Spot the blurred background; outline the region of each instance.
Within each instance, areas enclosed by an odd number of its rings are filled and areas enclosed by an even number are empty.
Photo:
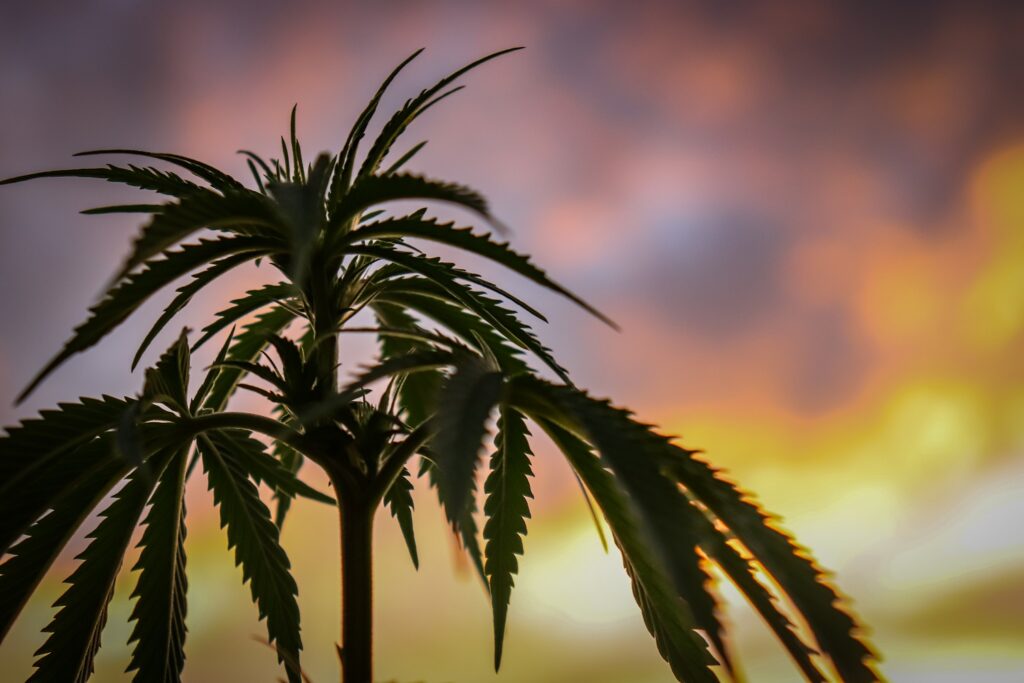
[[[471,184],[490,198],[512,241],[623,326],[620,334],[503,273],[490,273],[540,303],[553,322],[539,331],[581,385],[632,408],[727,469],[833,570],[885,659],[881,669],[892,681],[1024,681],[1024,198],[1024,7],[1018,3],[620,2],[419,3],[135,2],[94,0],[72,3],[4,3],[0,12],[0,177],[74,164],[73,151],[116,146],[180,152],[247,176],[238,148],[274,155],[294,102],[307,155],[339,148],[353,119],[390,68],[417,47],[427,48],[383,101],[387,112],[455,67],[500,47],[528,46],[466,78],[467,89],[431,112],[407,134],[406,146],[430,138],[412,169]],[[416,487],[421,569],[414,572],[393,519],[382,512],[376,526],[377,669],[380,680],[637,683],[672,680],[640,620],[616,554],[604,555],[567,467],[538,439],[534,513],[512,605],[503,671],[492,674],[489,603],[450,538],[431,491]],[[39,181],[0,189],[0,416],[5,425],[79,394],[134,394],[143,380],[128,371],[130,355],[169,296],[154,300],[98,349],[72,359],[20,408],[10,402],[83,317],[122,257],[137,225],[120,217],[79,216],[76,211],[139,195],[90,181]],[[252,638],[263,634],[198,472],[190,488],[188,681],[274,681],[274,654]],[[315,683],[337,680],[338,574],[336,517],[329,507],[299,503],[282,536],[301,586],[306,668]],[[74,556],[74,547],[50,576],[0,649],[0,679],[24,680]],[[740,597],[725,589],[740,662],[753,682],[795,682],[799,675]],[[97,681],[126,680],[130,579],[120,582],[99,655]],[[150,361],[175,335],[269,273],[241,272],[213,296],[197,301],[149,355]],[[368,344],[352,342],[345,371],[368,359]]]

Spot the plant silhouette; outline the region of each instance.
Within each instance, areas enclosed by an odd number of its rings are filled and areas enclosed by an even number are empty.
[[[395,517],[417,566],[411,496],[413,471],[429,479],[448,521],[489,593],[493,611],[494,666],[499,667],[508,608],[530,514],[531,428],[546,433],[566,458],[588,499],[606,521],[657,649],[679,681],[717,681],[715,663],[734,671],[708,568],[712,562],[745,594],[809,681],[824,681],[823,661],[848,683],[877,681],[871,650],[814,562],[743,493],[699,457],[612,404],[581,391],[520,316],[544,317],[529,304],[480,276],[421,251],[415,244],[436,243],[481,256],[573,301],[607,323],[603,316],[492,235],[436,221],[423,209],[407,214],[386,213],[378,206],[403,199],[455,204],[499,228],[482,195],[463,186],[401,172],[424,142],[384,165],[395,142],[416,118],[460,88],[451,84],[472,68],[513,50],[503,50],[473,62],[411,98],[387,120],[365,154],[358,149],[385,90],[416,52],[391,73],[358,118],[341,150],[306,163],[295,131],[295,111],[278,160],[245,151],[255,188],[201,161],[174,154],[118,149],[83,153],[131,156],[175,168],[128,164],[49,171],[8,179],[4,184],[49,177],[88,177],[129,185],[166,196],[164,203],[100,207],[88,214],[138,213],[147,217],[113,283],[53,360],[29,383],[19,401],[67,359],[101,341],[154,293],[191,274],[140,344],[133,367],[160,331],[198,292],[243,263],[266,262],[281,278],[233,300],[191,339],[185,330],[145,373],[142,391],[133,398],[82,398],[20,423],[0,439],[0,513],[4,561],[0,568],[0,632],[5,634],[60,552],[94,509],[102,509],[37,655],[31,681],[84,681],[90,677],[115,582],[136,527],[143,527],[135,573],[131,670],[136,681],[178,681],[185,661],[187,564],[184,490],[199,463],[254,601],[290,682],[301,681],[301,643],[297,588],[278,534],[295,496],[338,506],[342,560],[341,669],[344,683],[369,683],[372,679],[372,524],[381,505]],[[380,359],[348,382],[339,379],[339,339],[358,331],[377,335]],[[227,335],[214,361],[190,395],[191,353],[223,331]],[[274,416],[228,410],[229,399],[239,390],[256,391],[273,405]],[[297,475],[307,460],[326,471],[336,498],[310,487]],[[803,634],[778,606],[777,592],[807,624]],[[492,417],[498,417],[489,460],[481,454]],[[260,485],[274,491],[274,512],[259,499]],[[373,314],[373,327],[354,327],[359,312]],[[487,469],[481,505],[476,483],[479,468]]]

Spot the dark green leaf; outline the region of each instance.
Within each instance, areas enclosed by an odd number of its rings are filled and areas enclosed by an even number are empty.
[[[486,200],[477,192],[461,185],[439,181],[412,174],[394,174],[383,176],[365,176],[356,181],[339,203],[336,212],[331,216],[330,229],[336,231],[365,210],[379,204],[392,201],[425,199],[453,203],[476,213],[488,220],[492,220]]]
[[[105,396],[101,399],[83,398],[80,403],[64,403],[55,410],[42,411],[40,417],[26,420],[16,427],[9,428],[7,435],[0,439],[0,519],[4,520],[0,534],[0,554],[6,551],[31,523],[47,510],[57,495],[69,484],[89,470],[97,456],[95,451],[80,448],[102,433],[116,429],[132,401]]]
[[[750,562],[743,558],[738,551],[731,546],[721,532],[715,529],[711,521],[705,518],[701,546],[707,553],[722,569],[731,581],[740,589],[776,635],[808,680],[814,683],[824,683],[826,679],[814,664],[810,655],[815,652],[800,639],[792,622],[777,609],[772,594],[758,580]]]
[[[170,407],[183,412],[187,411],[190,368],[191,359],[187,336],[187,329],[183,329],[177,340],[158,360],[155,366],[146,370],[144,387],[142,396],[144,400],[165,403]]]
[[[107,494],[131,468],[116,454],[110,437],[90,441],[73,450],[75,467],[50,468],[47,472],[60,471],[63,475],[62,482],[47,488],[46,495],[35,495],[41,477],[35,476],[27,487],[24,500],[43,501],[42,508],[53,508],[33,524],[19,522],[10,526],[20,540],[4,552],[6,559],[0,566],[0,638],[4,638],[29,597],[75,532]],[[13,496],[2,498],[5,508],[14,502]],[[28,515],[31,521],[43,512],[36,510]],[[8,515],[4,512],[6,533]]]
[[[258,357],[267,344],[269,336],[279,333],[293,321],[295,314],[286,307],[276,306],[256,316],[255,320],[243,327],[241,332],[236,335],[227,352],[227,358],[237,361],[251,361]],[[236,368],[217,367],[210,371],[217,373],[203,402],[203,407],[217,412],[223,410],[244,372]]]
[[[604,468],[585,443],[563,428],[541,415],[531,412],[531,416],[548,434],[590,491],[608,522],[633,584],[634,593],[648,629],[654,637],[660,653],[669,664],[678,681],[716,681],[708,666],[714,663],[705,643],[695,632],[687,607],[672,588],[662,564],[652,552],[643,532],[631,501],[623,492],[613,475]]]
[[[204,228],[228,231],[243,235],[258,236],[274,240],[283,230],[266,197],[248,190],[234,191],[224,195],[208,190],[202,190],[185,196],[176,202],[164,205],[142,229],[133,244],[131,253],[116,277],[120,279],[140,265]]]
[[[185,169],[207,182],[215,189],[225,191],[244,189],[238,181],[209,164],[177,154],[157,153],[139,150],[121,149],[104,149],[77,153],[75,157],[86,156],[121,154],[155,159],[168,162]]]
[[[482,353],[486,350],[496,357],[503,372],[509,375],[525,371],[529,369],[521,357],[521,347],[512,345],[490,325],[480,318],[459,305],[450,303],[437,297],[417,292],[390,288],[382,291],[376,296],[372,305],[375,311],[384,309],[393,310],[410,309],[431,319],[460,337],[464,342],[474,347]],[[396,287],[401,288],[401,283],[396,283]],[[411,316],[402,313],[411,320]]]
[[[192,280],[177,289],[178,294],[167,307],[152,327],[140,345],[132,361],[132,371],[136,367],[145,351],[159,333],[173,317],[185,307],[198,292],[219,277],[239,265],[253,259],[256,255],[245,253],[230,256],[216,261],[208,268],[192,276]]]
[[[141,552],[133,569],[140,572],[132,596],[137,599],[129,620],[136,622],[129,641],[135,645],[127,671],[135,671],[134,682],[174,683],[179,682],[185,659],[184,644],[186,635],[187,583],[184,541],[186,536],[184,491],[188,449],[177,453],[162,475],[152,496],[143,534],[139,544]]]
[[[215,314],[215,320],[204,327],[201,336],[192,347],[193,351],[199,348],[219,332],[253,312],[277,302],[288,302],[299,292],[289,283],[275,283],[247,291],[245,295],[231,301],[231,305]]]
[[[468,309],[491,325],[508,340],[530,351],[561,378],[565,383],[570,383],[567,372],[554,358],[550,350],[539,341],[530,328],[519,320],[513,312],[502,306],[500,302],[466,286],[458,282],[444,271],[424,267],[423,271],[429,271],[431,279],[411,278],[396,281],[393,285],[393,291],[418,293],[439,298],[449,303],[454,302]],[[501,359],[500,351],[492,346],[491,350]],[[391,290],[387,294],[391,298]]]
[[[472,232],[471,228],[456,228],[453,223],[440,223],[432,219],[427,220],[408,217],[390,219],[363,226],[347,234],[343,244],[352,244],[358,242],[381,239],[410,237],[431,240],[468,251],[500,264],[542,286],[566,297],[603,321],[614,327],[614,323],[584,301],[550,279],[544,271],[534,265],[527,257],[512,250],[507,242],[495,242],[489,234],[479,235]]]
[[[240,430],[218,430],[206,434],[220,452],[229,452],[245,469],[257,484],[266,484],[277,494],[290,498],[299,496],[329,505],[336,505],[336,499],[318,491],[301,480],[279,460],[267,452],[264,444]]]
[[[439,370],[433,369],[406,375],[402,378],[396,388],[399,404],[405,413],[406,421],[411,425],[416,426],[423,423],[433,412],[433,405],[441,384],[442,376]],[[415,333],[421,330],[413,317],[408,315],[400,306],[380,302],[371,305],[376,316],[382,326],[407,330]],[[386,359],[403,355],[414,350],[418,345],[411,340],[390,336],[380,336],[381,356]]]
[[[100,524],[88,535],[90,543],[78,557],[81,562],[67,580],[69,587],[54,605],[59,609],[48,627],[49,637],[36,653],[35,671],[29,679],[30,683],[49,683],[59,681],[84,683],[93,672],[93,661],[100,644],[100,636],[106,621],[108,604],[113,595],[114,583],[135,529],[155,484],[152,477],[143,475],[137,469],[124,487],[119,490],[108,507],[102,512]],[[152,469],[158,477],[175,451],[168,451],[156,456]]]
[[[706,632],[727,667],[731,669],[722,634],[722,627],[716,615],[716,601],[709,589],[711,579],[701,566],[701,559],[697,552],[703,520],[674,482],[662,474],[659,462],[667,441],[647,426],[634,421],[628,413],[571,388],[546,385],[544,391],[551,401],[574,416],[599,454],[601,459],[615,474],[618,481],[631,501],[654,552],[662,562],[678,594],[685,600],[696,626]],[[532,384],[523,377],[522,384]],[[540,382],[532,382],[538,390]]]
[[[490,54],[467,65],[450,74],[431,87],[426,89],[410,100],[389,119],[382,129],[363,162],[357,177],[362,178],[374,173],[388,153],[393,143],[412,122],[435,102],[440,99],[435,96],[464,74],[482,64],[505,54],[522,49],[521,47],[515,47]]]
[[[413,486],[408,469],[403,467],[399,476],[387,491],[383,500],[384,504],[388,507],[392,515],[398,522],[412,562],[415,568],[419,569],[419,563],[412,514],[414,506],[412,495]]]
[[[432,442],[432,450],[436,457],[438,494],[450,523],[457,528],[462,518],[476,484],[474,476],[480,459],[480,452],[489,417],[501,396],[502,375],[486,364],[479,356],[467,355],[456,360],[454,373],[443,383],[438,399],[438,411],[436,417],[436,434]]]
[[[110,182],[124,184],[146,190],[150,190],[171,196],[178,197],[198,191],[203,188],[172,173],[149,167],[137,167],[133,165],[122,167],[107,165],[106,167],[44,171],[3,180],[0,180],[0,185],[11,184],[39,178],[60,177],[98,178]]]
[[[331,180],[328,206],[332,216],[342,196],[349,187],[354,169],[359,143],[365,134],[366,129],[377,109],[381,98],[388,87],[402,69],[422,52],[423,47],[413,53],[397,66],[385,79],[356,121],[351,130],[344,146],[339,155],[333,176]]]
[[[21,402],[55,369],[71,356],[91,347],[119,325],[153,294],[178,278],[213,260],[241,252],[254,253],[268,251],[265,240],[249,237],[231,237],[214,240],[202,240],[165,253],[163,257],[147,262],[142,269],[129,275],[106,293],[102,299],[90,309],[90,315],[82,324],[75,328],[74,333],[64,347],[36,376],[16,400]]]
[[[869,663],[876,657],[868,645],[857,637],[858,628],[855,620],[840,607],[844,601],[826,581],[824,573],[812,560],[806,550],[796,545],[790,537],[772,526],[767,515],[732,484],[719,477],[715,471],[689,451],[671,445],[669,465],[680,482],[725,524],[764,567],[801,613],[814,634],[820,650],[828,656],[844,681],[848,683],[872,683],[879,679]]]
[[[296,600],[297,587],[290,571],[290,562],[279,542],[279,532],[266,506],[260,499],[257,488],[249,479],[243,462],[230,451],[217,448],[210,439],[201,437],[199,442],[202,460],[220,515],[221,525],[227,529],[229,547],[235,550],[236,563],[242,566],[244,582],[248,583],[261,620],[266,618],[268,638],[279,650],[278,659],[282,662],[289,657],[297,663],[301,648],[299,608]],[[300,677],[290,665],[287,669],[291,683],[299,683]]]
[[[529,479],[533,474],[530,462],[531,453],[527,438],[529,433],[522,415],[508,406],[503,406],[495,440],[495,450],[491,457],[489,474],[485,482],[484,491],[487,497],[484,506],[484,512],[487,520],[482,533],[485,540],[485,572],[489,579],[494,625],[494,664],[496,672],[500,666],[508,607],[518,565],[517,555],[523,554],[522,537],[527,534],[526,521],[530,516],[529,499],[533,497]]]

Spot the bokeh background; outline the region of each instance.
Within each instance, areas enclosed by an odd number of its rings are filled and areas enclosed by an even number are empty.
[[[618,334],[514,278],[493,274],[539,300],[553,322],[540,331],[580,384],[633,408],[728,469],[834,570],[885,659],[882,670],[892,681],[1024,681],[1024,117],[1024,5],[992,2],[856,3],[786,2],[319,3],[94,0],[4,4],[0,9],[0,177],[68,165],[71,152],[112,145],[182,152],[243,173],[238,147],[273,154],[294,102],[307,153],[339,147],[352,120],[387,71],[416,47],[428,48],[384,101],[386,111],[451,69],[494,48],[528,46],[466,79],[469,88],[423,118],[406,140],[431,139],[412,167],[479,187],[513,231],[512,241],[622,324]],[[414,572],[390,516],[377,518],[377,641],[380,680],[634,683],[672,680],[640,622],[617,556],[603,553],[568,470],[539,439],[534,514],[513,602],[503,672],[492,674],[490,620],[484,593],[458,555],[428,489],[416,490],[422,569]],[[10,401],[81,319],[122,256],[135,227],[129,219],[79,216],[76,211],[138,195],[87,181],[42,181],[0,189],[0,415],[4,425],[79,394],[136,392],[142,379],[127,372],[130,354],[167,297],[148,305],[104,346],[70,361],[20,408]],[[263,632],[211,508],[201,475],[190,488],[188,681],[273,681],[273,653],[251,637]],[[299,580],[308,672],[316,683],[336,680],[337,588],[336,518],[326,507],[300,503],[283,534]],[[0,648],[0,680],[23,680],[74,554],[68,552]],[[752,681],[797,681],[797,674],[745,603],[726,589],[741,662]],[[97,681],[126,680],[130,580],[120,582],[98,662]],[[266,273],[242,272],[181,319],[192,326]],[[368,346],[354,343],[346,369],[365,359]]]

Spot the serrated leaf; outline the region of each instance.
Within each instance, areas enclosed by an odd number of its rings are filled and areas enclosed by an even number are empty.
[[[438,494],[450,523],[457,528],[462,519],[476,483],[474,477],[480,458],[480,453],[490,414],[497,404],[501,395],[503,377],[477,356],[467,355],[456,360],[453,373],[442,385],[438,399],[438,410],[436,416],[436,433],[432,441],[432,450],[436,457]]]
[[[226,354],[228,359],[239,361],[251,361],[257,357],[267,345],[270,336],[279,333],[295,319],[295,313],[285,307],[275,306],[260,314],[250,323],[244,326],[231,343]],[[223,410],[244,372],[236,368],[219,367],[212,370],[218,373],[212,382],[203,402],[203,408],[218,412]]]
[[[409,237],[429,240],[468,251],[504,266],[537,284],[569,299],[606,323],[616,327],[609,319],[571,292],[552,280],[526,256],[513,251],[507,242],[497,242],[488,234],[476,234],[469,228],[456,228],[453,222],[439,223],[433,219],[407,217],[389,219],[366,225],[348,233],[341,244],[345,245],[372,240]]]
[[[102,433],[116,429],[132,401],[105,396],[101,399],[83,398],[80,403],[64,403],[55,410],[42,411],[39,417],[25,420],[18,426],[9,428],[7,435],[0,439],[0,519],[4,520],[0,533],[0,554],[7,551],[11,544],[43,513],[66,486],[89,470],[96,456],[95,452],[80,448]]]
[[[773,595],[759,582],[749,561],[742,557],[713,525],[710,520],[705,519],[705,526],[702,535],[701,547],[718,564],[728,577],[740,590],[776,635],[806,678],[813,683],[824,683],[826,679],[814,664],[810,655],[816,653],[801,640],[793,623],[782,613],[776,607]]]
[[[29,679],[30,683],[49,683],[57,681],[84,683],[93,673],[93,661],[100,644],[100,637],[107,618],[107,607],[113,595],[114,584],[133,533],[155,484],[151,477],[142,475],[137,469],[101,514],[101,522],[88,536],[90,543],[77,559],[82,560],[67,580],[69,586],[54,605],[59,608],[46,630],[50,635],[36,654],[35,670]],[[159,476],[174,451],[155,456],[152,470]]]
[[[385,242],[379,241],[369,245],[356,244],[345,247],[343,251],[348,254],[358,254],[382,261],[388,261],[425,278],[447,289],[453,284],[461,285],[463,281],[489,290],[505,298],[540,320],[547,322],[546,317],[524,301],[502,288],[475,274],[435,257],[428,257],[407,249],[412,249],[402,242],[396,242],[392,245]],[[404,247],[399,249],[394,246]]]
[[[12,184],[40,178],[62,178],[66,177],[87,178],[95,178],[157,192],[170,196],[179,197],[204,188],[173,173],[150,167],[139,167],[132,165],[125,167],[107,165],[107,167],[56,170],[34,173],[11,178],[0,181],[0,185]]]
[[[172,318],[185,307],[198,292],[222,275],[234,268],[256,257],[247,253],[243,253],[227,257],[214,262],[210,267],[192,276],[192,280],[177,289],[177,294],[151,328],[141,343],[132,361],[132,371],[136,367],[142,356],[154,339]]]
[[[379,87],[377,91],[357,119],[351,130],[343,148],[339,154],[334,173],[331,180],[328,201],[328,207],[333,216],[337,203],[349,187],[354,169],[359,144],[365,133],[367,127],[377,109],[381,98],[391,83],[404,68],[424,50],[421,48],[413,53],[392,70]]]
[[[426,259],[411,253],[393,249],[388,249],[378,246],[368,246],[350,247],[352,251],[381,257],[408,268],[411,272],[423,276],[419,278],[408,278],[397,281],[394,285],[396,290],[418,292],[440,297],[444,300],[456,302],[486,321],[512,342],[530,351],[557,374],[566,383],[570,382],[566,370],[556,362],[549,349],[541,344],[529,327],[520,321],[513,312],[501,306],[499,302],[489,298],[459,281],[464,273],[452,271],[450,265],[435,259]]]
[[[714,663],[705,644],[694,631],[695,624],[688,618],[690,612],[672,588],[663,566],[651,551],[640,527],[639,519],[632,509],[632,504],[611,473],[604,468],[585,443],[563,428],[541,415],[530,412],[531,416],[548,434],[590,491],[609,524],[616,543],[622,553],[625,567],[633,583],[634,593],[648,629],[654,637],[659,651],[679,681],[700,681],[711,683],[717,679],[707,666]]]
[[[345,194],[339,203],[336,212],[332,215],[329,229],[335,233],[349,221],[367,209],[382,203],[404,200],[431,200],[452,203],[476,213],[489,221],[493,221],[487,202],[479,193],[462,185],[435,180],[418,175],[397,173],[383,176],[366,176],[359,178]]]
[[[75,329],[71,338],[62,349],[33,379],[18,397],[17,402],[21,402],[54,370],[70,357],[93,346],[119,325],[152,295],[178,278],[211,261],[235,253],[265,251],[267,247],[264,240],[248,237],[231,237],[214,240],[200,240],[193,244],[184,245],[177,250],[167,252],[160,258],[149,261],[137,272],[130,274],[108,291],[98,303],[91,307],[89,317]]]
[[[484,349],[480,346],[481,339],[488,351],[496,357],[503,372],[508,375],[530,370],[521,357],[522,347],[510,345],[503,336],[482,319],[459,305],[416,291],[402,291],[402,283],[395,283],[396,287],[383,290],[376,296],[372,305],[375,311],[387,306],[391,309],[409,309],[421,314],[447,329],[482,353]]]
[[[275,303],[289,301],[298,293],[291,283],[276,283],[262,286],[248,291],[242,296],[232,300],[229,307],[215,313],[215,319],[203,328],[201,336],[192,347],[193,352],[199,348],[219,332],[253,312]]]
[[[138,547],[142,550],[133,569],[139,573],[131,598],[137,598],[129,620],[135,623],[129,642],[135,644],[127,672],[136,671],[133,680],[139,683],[175,683],[180,680],[185,661],[184,644],[186,635],[187,589],[186,563],[184,542],[186,537],[184,491],[188,450],[183,450],[177,453],[162,475],[151,498],[149,511],[144,522],[145,528]]]
[[[266,619],[268,638],[279,649],[278,660],[293,659],[297,665],[301,646],[299,609],[296,598],[298,590],[290,571],[290,562],[279,542],[279,532],[265,504],[261,501],[257,488],[249,479],[243,464],[232,452],[215,447],[211,439],[200,437],[199,444],[204,468],[220,514],[221,526],[227,529],[229,548],[234,548],[236,564],[242,565],[244,583],[248,583],[261,620]],[[291,683],[300,683],[300,678],[293,666],[287,666],[287,673]]]
[[[675,483],[661,474],[660,457],[666,445],[666,440],[632,419],[629,413],[570,388],[547,385],[543,390],[555,403],[572,414],[584,430],[603,461],[616,475],[616,479],[631,501],[654,552],[662,562],[675,589],[685,602],[695,625],[706,633],[728,669],[732,668],[724,643],[722,626],[716,614],[716,600],[710,589],[711,578],[703,569],[697,549],[700,538],[701,519]],[[533,382],[534,387],[539,389],[540,382]]]
[[[709,465],[695,457],[695,453],[670,445],[670,457],[666,459],[679,481],[723,522],[763,566],[801,613],[814,634],[820,650],[828,656],[843,680],[848,683],[873,683],[880,679],[869,663],[877,657],[870,647],[857,636],[858,626],[853,617],[840,607],[844,601],[827,582],[824,573],[815,563],[806,550],[797,545],[789,536],[772,526],[767,515],[731,483],[719,477]]]
[[[102,155],[114,155],[121,154],[155,159],[167,162],[185,169],[207,182],[215,189],[225,191],[244,189],[240,183],[229,175],[206,163],[178,154],[148,152],[143,150],[121,149],[102,149],[76,153],[75,157]]]
[[[221,452],[227,452],[233,455],[249,474],[257,484],[265,484],[277,494],[292,498],[299,496],[332,506],[338,504],[334,498],[315,489],[298,478],[292,470],[266,451],[266,446],[243,430],[219,430],[207,432],[207,436]]]
[[[483,530],[485,562],[484,569],[489,581],[494,625],[494,664],[496,672],[500,667],[508,608],[518,564],[517,556],[523,553],[522,537],[527,534],[526,520],[530,518],[529,501],[533,496],[529,481],[533,474],[530,462],[531,453],[527,438],[529,434],[523,416],[509,406],[502,406],[495,442],[495,450],[490,459],[490,471],[483,488],[486,496],[484,511],[487,520]]]
[[[443,78],[433,86],[422,91],[415,97],[409,100],[386,122],[367,155],[360,169],[358,177],[365,177],[374,173],[387,154],[395,141],[414,120],[444,96],[435,96],[464,74],[489,61],[505,54],[522,49],[520,46],[496,52],[474,61]]]
[[[228,231],[243,235],[258,236],[273,240],[284,231],[265,196],[248,190],[234,191],[223,194],[203,189],[182,197],[177,201],[163,205],[142,228],[133,243],[131,252],[115,279],[120,279],[140,265],[204,228]]]
[[[42,500],[44,509],[52,504],[52,508],[31,525],[19,523],[16,530],[19,540],[3,553],[6,559],[0,566],[0,638],[5,637],[20,612],[48,570],[77,530],[117,483],[121,480],[130,469],[122,459],[114,454],[112,440],[106,437],[78,446],[74,454],[80,466],[74,469],[64,466],[58,469],[72,475],[65,477],[63,483],[49,489],[46,496],[33,496],[35,478],[25,494],[33,500]],[[1,500],[6,504],[11,501],[8,497]]]
[[[326,154],[321,154],[317,159],[307,182],[272,183],[268,189],[276,201],[278,210],[286,226],[290,244],[289,260],[290,264],[290,281],[300,287],[310,267],[309,259],[326,219],[324,201],[324,191],[331,160]],[[298,154],[298,144],[293,139],[293,147]]]
[[[434,369],[405,375],[397,386],[399,404],[404,411],[408,423],[413,426],[419,426],[429,417],[442,381],[440,370]],[[406,313],[401,307],[385,303],[375,303],[370,306],[381,325],[415,332],[421,330],[414,318]],[[386,359],[400,356],[413,351],[417,345],[409,340],[387,336],[379,337],[382,357]]]
[[[180,411],[186,411],[189,404],[188,392],[191,358],[186,329],[182,330],[178,338],[158,360],[154,366],[146,370],[142,397],[145,401],[165,403],[170,407]]]
[[[400,474],[393,483],[384,496],[383,502],[389,509],[392,516],[397,520],[408,550],[412,562],[415,568],[419,569],[419,562],[412,516],[414,505],[412,495],[413,485],[410,479],[410,473],[407,468],[403,467]]]

